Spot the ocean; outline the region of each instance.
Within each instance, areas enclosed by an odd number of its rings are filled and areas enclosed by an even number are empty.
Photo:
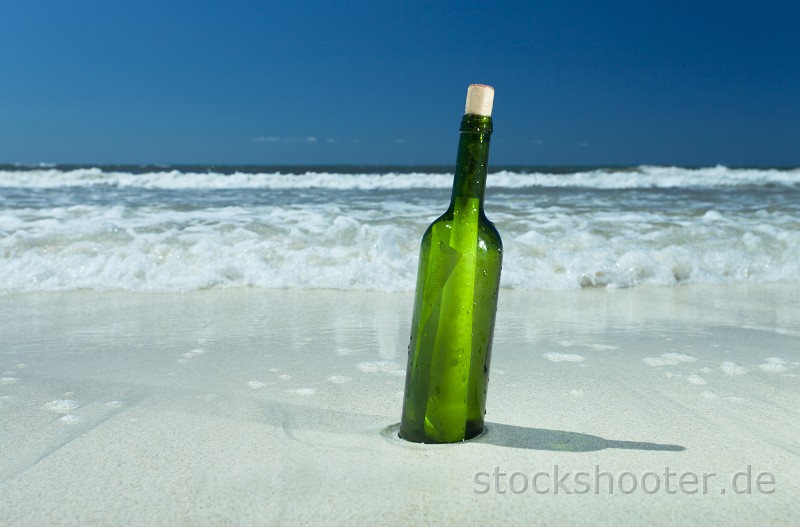
[[[52,291],[84,289],[165,292],[237,287],[399,291],[414,289],[419,242],[426,227],[448,207],[453,167],[327,166],[118,166],[0,165],[0,292]],[[630,167],[492,167],[488,178],[485,211],[504,239],[504,260],[501,284],[504,288],[562,290],[596,287],[677,286],[683,284],[710,284],[800,282],[800,168],[759,168],[638,166]]]

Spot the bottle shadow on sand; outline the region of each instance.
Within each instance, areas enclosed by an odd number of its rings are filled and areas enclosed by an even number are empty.
[[[471,444],[481,444],[520,449],[568,452],[589,452],[607,449],[620,449],[662,451],[684,451],[685,447],[679,445],[634,441],[611,440],[597,436],[575,432],[528,427],[489,422],[484,433],[477,437],[468,441],[450,444],[452,446]],[[372,435],[379,429],[382,436],[396,444],[412,447],[449,446],[447,445],[423,445],[406,441],[399,437],[399,423],[381,427],[381,422],[385,423],[385,417],[358,414],[284,403],[270,403],[267,408],[265,419],[270,425],[281,427],[289,438],[302,441],[304,431],[350,434],[363,434]]]
[[[572,452],[587,452],[608,449],[622,449],[664,451],[682,451],[686,448],[679,445],[645,442],[612,440],[592,435],[575,432],[526,427],[497,423],[487,423],[485,433],[471,441],[473,442],[505,447],[524,449]]]
[[[632,441],[610,440],[597,436],[575,432],[527,427],[490,422],[486,424],[486,429],[482,434],[470,440],[458,444],[483,444],[510,448],[566,452],[589,452],[607,449],[622,449],[664,451],[682,451],[686,448],[679,445]],[[399,424],[395,424],[383,429],[383,437],[392,438],[403,441],[399,436]]]

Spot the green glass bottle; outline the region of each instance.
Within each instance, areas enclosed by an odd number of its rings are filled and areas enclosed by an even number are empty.
[[[471,85],[468,90],[466,110],[460,126],[460,136],[451,203],[446,212],[429,226],[422,238],[416,288],[400,435],[408,441],[431,443],[448,443],[472,438],[483,432],[490,359],[502,259],[502,241],[493,224],[485,217],[483,209],[492,121],[491,114],[494,90],[489,86]]]

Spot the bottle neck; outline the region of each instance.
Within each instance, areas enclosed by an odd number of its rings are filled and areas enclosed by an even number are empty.
[[[487,176],[490,139],[492,132],[492,117],[466,114],[461,121],[460,136],[451,203],[450,207],[455,208],[459,203],[465,201],[456,198],[470,198],[479,200],[479,208],[483,209],[485,188]]]

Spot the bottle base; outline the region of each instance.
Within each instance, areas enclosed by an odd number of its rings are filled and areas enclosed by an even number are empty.
[[[485,433],[485,427],[483,423],[467,422],[464,435],[463,437],[452,440],[445,441],[428,436],[423,430],[405,430],[401,423],[398,432],[398,437],[406,441],[425,444],[449,444],[467,441],[477,438]]]

